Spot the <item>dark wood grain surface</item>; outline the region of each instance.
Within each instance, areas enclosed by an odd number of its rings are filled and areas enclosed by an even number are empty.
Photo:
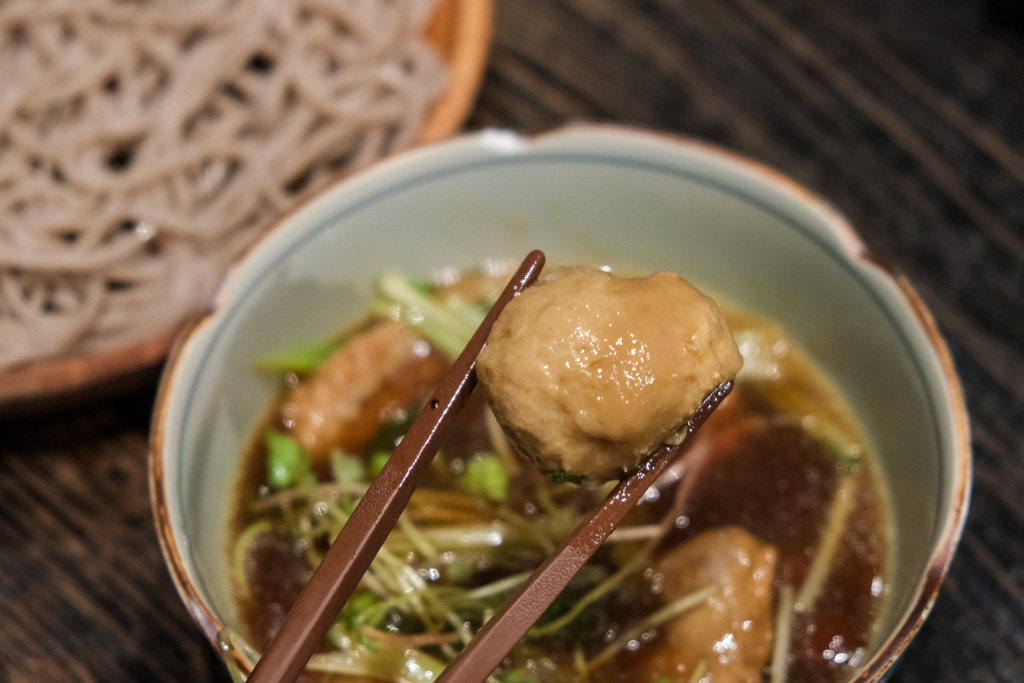
[[[468,127],[498,126],[536,132],[577,120],[618,122],[682,133],[724,145],[768,163],[824,195],[853,221],[871,248],[909,276],[933,311],[952,348],[971,409],[976,480],[965,538],[932,615],[895,671],[894,680],[907,683],[1024,682],[1024,102],[1024,21],[1018,0],[497,0],[496,37],[489,70]],[[226,675],[177,597],[161,559],[152,523],[146,484],[147,433],[154,387],[148,387],[58,414],[0,421],[0,681],[225,681]]]

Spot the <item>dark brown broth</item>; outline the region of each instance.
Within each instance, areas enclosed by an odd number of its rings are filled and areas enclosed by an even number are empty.
[[[775,584],[801,585],[806,576],[840,478],[845,473],[842,465],[790,415],[759,415],[748,405],[730,406],[704,437],[715,441],[714,454],[707,459],[686,505],[687,526],[675,534],[671,542],[685,543],[703,530],[737,524],[780,551]],[[851,668],[835,661],[845,662],[870,643],[882,599],[871,591],[875,581],[885,582],[889,540],[886,510],[874,465],[867,460],[858,465],[853,507],[825,588],[813,610],[795,619],[791,652],[794,657],[789,680],[825,683],[844,680]],[[729,398],[736,404],[749,403],[750,387]],[[734,418],[733,412],[746,414],[746,418]],[[721,501],[742,501],[724,505]]]
[[[698,436],[709,447],[684,510],[686,523],[666,537],[662,548],[685,542],[704,530],[735,524],[778,549],[780,559],[774,585],[800,585],[808,571],[843,465],[800,425],[800,416],[782,414],[772,407],[772,385],[742,383]],[[838,682],[851,674],[851,659],[870,642],[883,597],[871,588],[886,579],[889,537],[885,494],[870,458],[858,463],[854,511],[820,600],[810,612],[798,614],[794,620],[789,683]],[[247,568],[255,599],[241,602],[241,611],[248,639],[260,650],[266,647],[311,570],[303,555],[277,534],[260,536],[248,555]],[[617,633],[658,607],[658,599],[640,579],[630,582],[629,590],[610,597],[595,626]],[[490,448],[481,401],[474,400],[461,418],[444,450],[449,463]],[[258,444],[247,457],[235,499],[240,501],[234,523],[235,535],[254,521],[245,504],[263,483],[265,453]],[[554,667],[555,672],[542,680],[577,680],[571,672],[572,654],[557,649],[560,641],[551,638],[532,643],[524,652]],[[480,572],[479,583],[534,567],[543,558],[534,552],[512,559],[498,550],[490,570]],[[508,503],[519,510],[533,504],[535,488],[545,482],[525,461]],[[824,394],[809,402],[834,405],[837,400],[811,369],[792,357],[786,364],[785,376],[801,373],[798,384],[817,387]],[[593,678],[601,683],[631,682],[630,661],[643,654],[643,646],[637,653],[624,653],[616,658],[617,667],[603,667]],[[635,523],[655,522],[664,513],[672,492],[666,490],[658,503],[641,506],[632,516]],[[596,503],[593,491],[564,492],[563,505],[583,509]],[[607,644],[598,638],[581,644],[582,652],[589,658]],[[439,475],[425,486],[450,486],[450,478]],[[613,552],[600,553],[594,563],[613,564]]]

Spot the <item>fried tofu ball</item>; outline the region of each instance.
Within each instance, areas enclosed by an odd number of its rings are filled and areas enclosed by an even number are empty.
[[[716,303],[677,275],[663,272],[640,278],[623,278],[595,268],[559,267],[509,303],[496,322],[476,365],[480,384],[495,415],[515,448],[545,471],[573,478],[604,480],[620,476],[663,443],[678,443],[685,434],[687,422],[706,395],[720,384],[734,378],[743,361]]]

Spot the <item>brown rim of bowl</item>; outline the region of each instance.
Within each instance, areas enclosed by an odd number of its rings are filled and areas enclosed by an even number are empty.
[[[214,313],[212,309],[187,324],[170,348],[165,371],[159,382],[151,424],[148,459],[149,496],[160,547],[173,582],[189,613],[214,647],[218,648],[218,635],[222,627],[218,619],[199,596],[187,576],[171,526],[165,494],[163,457],[162,452],[165,439],[165,417],[167,398],[176,379],[179,357],[188,342],[212,317]],[[234,655],[237,661],[244,661],[237,651]]]
[[[907,278],[890,264],[862,246],[858,258],[882,272],[897,285],[904,299],[912,309],[938,359],[953,412],[953,448],[951,509],[939,532],[925,572],[915,590],[916,597],[900,617],[899,627],[883,642],[878,644],[876,651],[854,679],[855,683],[876,683],[881,681],[910,643],[915,634],[920,630],[932,609],[951,564],[962,535],[968,512],[973,475],[969,416],[961,383],[947,345],[931,312]]]
[[[0,418],[77,405],[87,398],[120,392],[153,381],[174,340],[181,329],[180,325],[142,341],[120,348],[88,355],[41,362],[0,372]],[[494,0],[440,0],[426,31],[427,37],[437,48],[449,68],[449,85],[433,107],[418,137],[418,144],[436,142],[457,132],[469,115],[483,77],[493,32]]]
[[[815,193],[773,168],[711,143],[682,135],[611,124],[587,124],[572,125],[524,137],[530,144],[571,131],[594,131],[626,138],[668,142],[673,145],[695,148],[744,167],[770,184],[798,196],[827,223],[838,237],[851,260],[879,270],[893,283],[914,314],[938,360],[953,415],[954,453],[952,509],[938,534],[925,571],[914,592],[915,598],[899,617],[898,626],[886,640],[878,644],[874,653],[853,678],[850,683],[878,683],[887,673],[924,623],[937,597],[958,545],[966,519],[969,503],[972,473],[969,418],[961,384],[945,341],[931,313],[918,293],[904,276],[882,259],[868,250],[852,225],[835,207]],[[165,373],[158,390],[152,424],[149,458],[150,495],[160,544],[172,578],[191,615],[213,646],[220,649],[219,634],[223,626],[189,581],[170,527],[164,495],[161,451],[164,440],[164,417],[167,397],[176,378],[179,357],[191,337],[210,320],[215,311],[211,309],[193,321],[177,339],[168,357]],[[244,673],[249,673],[247,658],[231,643],[224,652],[232,656]],[[339,180],[320,191],[307,201],[313,201],[345,180]],[[290,212],[274,223],[278,226],[294,213]]]

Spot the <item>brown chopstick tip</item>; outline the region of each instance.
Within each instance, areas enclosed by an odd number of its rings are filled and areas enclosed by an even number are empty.
[[[734,386],[734,380],[729,380],[718,385],[717,387],[707,394],[693,414],[687,424],[688,433],[692,434],[698,430],[719,405],[728,395],[732,390]]]
[[[546,256],[544,252],[538,249],[534,249],[528,253],[523,261],[517,274],[523,285],[514,294],[514,296],[520,296],[525,289],[527,284],[536,280],[544,266],[546,262]]]

